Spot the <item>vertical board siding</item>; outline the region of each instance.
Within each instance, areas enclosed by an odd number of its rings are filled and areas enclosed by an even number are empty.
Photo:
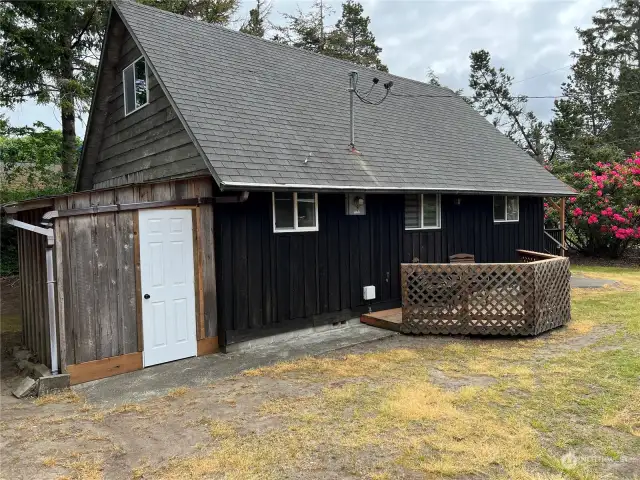
[[[138,338],[134,228],[135,210],[56,218],[55,222],[56,242],[55,250],[57,269],[58,310],[64,343],[60,348],[64,366],[131,353],[138,352]],[[212,195],[212,183],[209,178],[181,180],[151,185],[130,186],[57,198],[54,207],[60,210],[92,206],[183,198],[207,197]],[[200,207],[199,243],[202,253],[205,335],[217,336],[217,311],[213,235],[213,210],[211,204]]]
[[[273,233],[271,193],[251,193],[247,201],[240,204],[219,204],[215,206],[215,226],[216,274],[219,287],[218,309],[223,343],[227,344],[281,331],[343,320],[367,308],[362,298],[362,287],[369,284],[376,287],[376,299],[372,304],[372,308],[389,308],[400,303],[400,263],[417,261],[431,263],[448,262],[449,256],[458,253],[474,253],[477,262],[517,262],[516,249],[542,250],[543,208],[541,198],[521,197],[520,202],[520,221],[515,223],[494,224],[491,196],[462,196],[459,206],[455,204],[456,196],[442,195],[441,230],[404,231],[404,195],[366,195],[367,214],[363,216],[345,216],[344,194],[319,194],[319,232]]]
[[[22,326],[23,342],[37,357],[39,361],[51,367],[51,357],[49,349],[49,330],[48,301],[46,277],[46,236],[18,228],[17,233],[19,256],[20,285],[22,305]],[[39,225],[43,214],[50,209],[35,209],[35,210],[20,212],[17,216],[18,220],[34,225]]]

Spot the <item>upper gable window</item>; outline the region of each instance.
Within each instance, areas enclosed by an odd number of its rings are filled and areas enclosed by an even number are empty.
[[[431,229],[439,229],[441,221],[441,200],[439,194],[411,194],[405,196],[405,230]]]
[[[124,98],[125,115],[128,115],[148,104],[149,100],[148,81],[146,63],[144,57],[141,57],[124,69],[123,74]]]
[[[493,196],[494,222],[519,222],[519,197],[515,196]]]

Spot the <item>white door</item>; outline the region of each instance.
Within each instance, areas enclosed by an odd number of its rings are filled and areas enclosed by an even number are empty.
[[[143,341],[144,345],[143,358],[144,366],[148,366],[193,356],[197,353],[196,334],[194,272],[192,222],[192,213],[190,209],[150,209],[139,211],[139,227],[141,280]]]

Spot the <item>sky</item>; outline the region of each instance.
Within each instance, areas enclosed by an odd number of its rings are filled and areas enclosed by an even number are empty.
[[[473,50],[486,49],[491,53],[493,66],[503,66],[514,79],[513,92],[537,96],[551,96],[560,94],[560,85],[569,73],[570,53],[580,46],[574,27],[590,26],[592,14],[605,5],[605,0],[475,0],[361,0],[365,12],[371,19],[370,27],[382,49],[381,58],[391,73],[417,80],[425,80],[429,67],[438,75],[443,85],[453,89],[465,88],[468,93],[469,53]],[[12,111],[6,111],[13,125],[33,124],[37,119],[54,128],[60,128],[59,116],[53,105],[37,105],[30,102],[17,107]],[[271,22],[282,25],[282,13],[295,13],[299,6],[305,12],[313,1],[272,0]],[[553,99],[531,99],[528,107],[543,120],[550,120],[552,113]],[[243,0],[234,25],[237,29],[254,4],[254,0]],[[326,20],[332,24],[337,21],[341,2],[326,1],[336,12]],[[77,134],[83,136],[87,117],[77,120]]]

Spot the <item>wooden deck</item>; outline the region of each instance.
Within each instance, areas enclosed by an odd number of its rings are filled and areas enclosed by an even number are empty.
[[[402,324],[402,308],[395,308],[361,315],[361,322],[373,326],[399,332]]]

